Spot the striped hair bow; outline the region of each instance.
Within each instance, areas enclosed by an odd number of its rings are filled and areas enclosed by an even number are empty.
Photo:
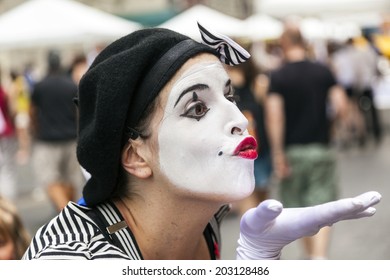
[[[220,60],[224,63],[232,66],[237,65],[244,62],[250,58],[250,54],[242,47],[237,43],[227,36],[214,32],[210,32],[197,22],[203,43],[213,48],[218,52],[220,56]]]

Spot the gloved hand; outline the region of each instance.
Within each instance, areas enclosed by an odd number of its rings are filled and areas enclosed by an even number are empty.
[[[278,201],[271,199],[261,202],[258,207],[248,210],[243,216],[240,223],[240,236],[238,242],[237,255],[237,259],[279,259],[281,254],[283,247],[297,239],[316,234],[323,226],[330,226],[335,223],[342,220],[355,219],[375,215],[376,209],[372,207],[380,201],[381,195],[377,192],[371,191],[362,194],[354,198],[343,199],[311,207],[295,208],[283,208],[282,204]]]

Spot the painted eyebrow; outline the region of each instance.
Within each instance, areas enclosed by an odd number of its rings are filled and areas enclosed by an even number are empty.
[[[174,105],[175,108],[176,106],[182,97],[186,94],[195,90],[204,90],[209,88],[209,86],[205,84],[195,84],[182,91],[182,92],[178,98]]]

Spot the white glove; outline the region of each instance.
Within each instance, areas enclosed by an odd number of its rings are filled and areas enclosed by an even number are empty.
[[[248,210],[243,216],[240,223],[240,236],[238,242],[237,255],[237,259],[279,259],[281,254],[283,247],[299,238],[316,234],[323,226],[330,226],[335,223],[342,220],[355,219],[375,215],[376,209],[371,207],[380,201],[381,196],[378,192],[372,191],[361,194],[354,198],[349,198],[310,207],[298,208],[283,208],[282,204],[278,201],[271,199],[265,201],[261,203],[255,208]]]

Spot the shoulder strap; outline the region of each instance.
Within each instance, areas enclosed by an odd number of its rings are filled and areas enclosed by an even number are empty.
[[[218,211],[210,221],[205,230],[204,233],[208,246],[210,254],[212,259],[220,259],[221,241],[220,225],[223,219],[228,213],[230,210],[231,206],[229,205],[223,205]]]
[[[116,207],[114,203],[110,202],[100,204],[100,205],[91,209],[89,215],[96,223],[105,237],[107,241],[120,249],[132,259],[137,260],[143,260],[142,253],[133,234],[131,230],[127,225],[119,211]]]
[[[219,259],[220,257],[219,251],[218,246],[219,248],[218,242],[212,237],[214,237],[213,230],[210,224],[208,224],[205,229],[203,233],[209,250],[210,256],[212,260]]]
[[[101,232],[104,236],[107,241],[119,248],[124,252],[126,252],[123,247],[121,243],[116,237],[116,235],[112,235],[114,232],[122,228],[123,228],[123,226],[116,224],[110,226],[107,222],[102,216],[100,212],[97,208],[92,208],[91,210],[86,213],[96,224],[99,228]]]

